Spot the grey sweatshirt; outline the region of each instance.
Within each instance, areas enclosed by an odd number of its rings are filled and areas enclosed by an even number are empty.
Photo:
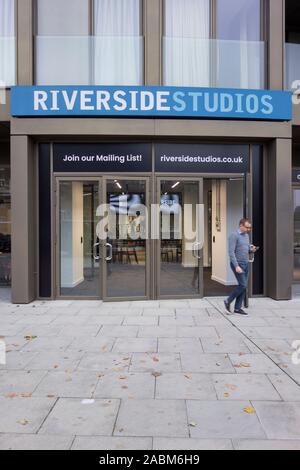
[[[229,252],[230,262],[234,265],[235,269],[240,263],[244,263],[249,261],[250,245],[249,235],[246,233],[240,233],[240,231],[236,231],[230,235],[229,240]]]

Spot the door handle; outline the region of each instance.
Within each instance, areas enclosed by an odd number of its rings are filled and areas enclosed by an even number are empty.
[[[109,254],[106,258],[106,261],[111,261],[113,257],[113,248],[112,244],[108,243],[106,243],[106,247],[109,248]]]
[[[198,242],[199,243],[194,243],[193,248],[193,254],[194,258],[199,259],[199,260],[202,259],[202,254],[199,254],[199,253],[202,249],[202,244]]]
[[[93,246],[93,256],[95,261],[99,261],[100,260],[100,256],[96,254],[96,248],[99,247],[100,247],[100,243],[98,242],[99,243],[95,243]]]

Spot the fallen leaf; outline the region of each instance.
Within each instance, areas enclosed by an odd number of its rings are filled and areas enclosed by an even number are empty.
[[[241,363],[239,364],[235,364],[234,367],[239,368],[249,368],[252,366],[248,363]]]
[[[162,374],[162,373],[157,372],[153,372],[152,375],[153,377],[157,378],[163,375]]]
[[[197,425],[198,424],[194,422],[190,422],[189,425],[191,427],[196,427]]]
[[[32,397],[32,393],[22,393],[21,396],[23,398],[31,398]]]
[[[256,412],[256,410],[252,407],[247,407],[243,409],[244,412],[250,414],[255,414]]]
[[[123,376],[119,377],[119,380],[127,380],[127,377],[126,376]]]
[[[37,338],[37,336],[30,335],[26,335],[24,338],[25,340],[30,341],[31,341]]]
[[[233,391],[235,391],[237,388],[238,387],[232,384],[227,384],[226,387]]]
[[[157,357],[153,357],[152,360],[155,362],[159,362],[159,359]]]
[[[14,393],[10,393],[4,396],[7,398],[12,399],[18,397],[18,394]]]
[[[126,390],[127,388],[128,390],[128,386],[122,386],[122,389]]]
[[[193,378],[189,375],[184,375],[184,377],[190,380]]]
[[[231,395],[227,392],[224,393],[224,398],[229,398],[230,396]]]
[[[27,426],[25,425],[29,424],[29,421],[28,421],[25,419],[17,422],[23,426]]]

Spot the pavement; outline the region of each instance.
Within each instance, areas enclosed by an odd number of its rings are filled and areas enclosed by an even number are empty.
[[[279,302],[269,299],[250,299],[249,317],[224,314],[222,299],[185,300],[109,303],[98,301],[38,301],[26,306],[11,305],[3,290],[0,302],[0,333],[6,344],[6,365],[0,366],[0,449],[142,450],[265,449],[300,449],[300,363],[300,322],[300,298],[291,301]]]

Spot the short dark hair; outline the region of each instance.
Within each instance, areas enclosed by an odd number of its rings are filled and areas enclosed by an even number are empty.
[[[249,223],[250,225],[250,220],[247,218],[243,218],[242,220],[241,218],[239,225],[241,226],[245,226],[246,223]]]

